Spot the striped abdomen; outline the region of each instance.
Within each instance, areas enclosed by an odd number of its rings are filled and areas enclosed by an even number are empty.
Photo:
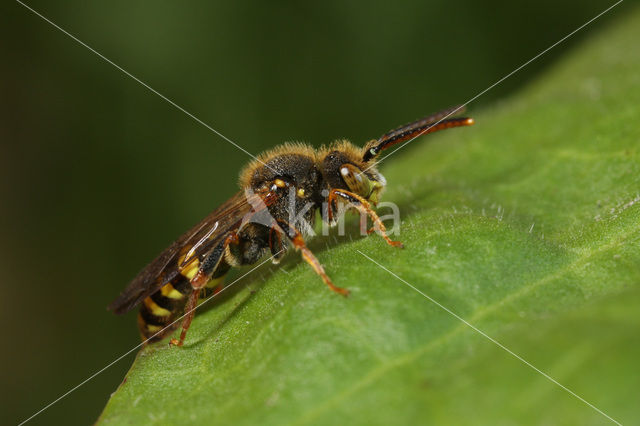
[[[138,317],[138,326],[143,340],[149,339],[149,342],[155,342],[165,337],[179,325],[179,319],[182,314],[187,301],[193,290],[190,282],[200,266],[198,261],[194,259],[173,280],[145,299],[140,306]],[[201,292],[200,297],[208,296],[213,292],[205,290],[214,288],[214,292],[220,287],[229,266],[225,263],[219,265],[211,280]]]
[[[203,260],[203,265],[198,257],[188,258],[188,253],[181,256],[179,264],[181,264],[180,273],[172,280],[150,296],[144,299],[141,305],[138,317],[138,325],[142,338],[152,343],[165,337],[179,325],[179,319],[183,312],[186,304],[193,291],[191,281],[202,267],[206,272],[207,268],[206,261],[216,254],[211,279],[200,292],[200,297],[206,297],[212,294],[216,294],[222,287],[224,277],[231,267],[255,263],[269,247],[269,238],[270,228],[250,224],[245,227],[245,234],[239,236],[239,242],[228,245],[224,242],[219,245],[220,251],[214,251]],[[273,255],[283,254],[285,246],[280,242],[277,246],[278,251]],[[185,262],[184,257],[191,260]]]
[[[172,281],[150,296],[144,299],[138,315],[138,324],[141,335],[144,340],[151,338],[150,342],[160,340],[173,330],[178,324],[174,324],[166,329],[164,329],[177,319],[183,310],[187,300],[192,291],[191,285],[188,279],[180,275]]]

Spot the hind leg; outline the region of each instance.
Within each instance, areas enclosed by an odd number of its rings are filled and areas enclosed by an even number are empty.
[[[186,335],[189,328],[194,317],[197,303],[203,289],[211,280],[211,278],[216,276],[218,272],[222,272],[221,278],[228,268],[228,265],[222,263],[225,250],[230,245],[238,242],[238,235],[234,232],[227,236],[223,242],[216,246],[209,256],[205,259],[200,267],[190,281],[192,292],[189,297],[185,306],[185,312],[182,324],[182,330],[179,339],[171,339],[170,344],[176,346],[183,346]],[[224,271],[220,270],[225,267]]]

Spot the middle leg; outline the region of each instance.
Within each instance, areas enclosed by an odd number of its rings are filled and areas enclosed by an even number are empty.
[[[283,220],[276,220],[276,224],[289,239],[295,248],[300,251],[303,258],[322,279],[329,288],[333,291],[346,296],[349,294],[349,290],[335,286],[324,270],[323,266],[308,248],[300,232],[293,226],[289,223]]]

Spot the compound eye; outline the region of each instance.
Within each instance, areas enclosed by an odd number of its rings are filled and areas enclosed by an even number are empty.
[[[305,190],[304,188],[301,188],[297,189],[296,193],[299,198],[303,198],[305,195]]]
[[[286,183],[281,179],[278,178],[274,180],[274,185],[279,188],[284,188],[286,185]]]
[[[349,190],[364,197],[368,197],[372,190],[373,183],[359,168],[351,164],[343,164],[340,168],[340,173]]]

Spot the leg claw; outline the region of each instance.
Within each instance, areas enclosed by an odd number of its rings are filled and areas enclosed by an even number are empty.
[[[331,286],[331,290],[342,295],[346,297],[349,296],[350,292],[348,289],[335,286]]]

